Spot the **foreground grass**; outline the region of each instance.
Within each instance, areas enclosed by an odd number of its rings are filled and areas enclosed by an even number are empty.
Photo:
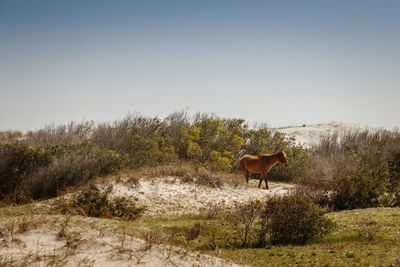
[[[151,218],[144,217],[134,221],[128,221],[113,219],[99,219],[76,216],[76,222],[82,225],[87,225],[102,232],[111,230],[115,233],[139,237],[150,243],[169,243],[223,258],[239,264],[254,266],[282,266],[293,265],[308,266],[312,265],[319,266],[400,266],[400,208],[371,208],[329,213],[324,216],[332,218],[338,225],[333,232],[326,236],[303,245],[268,245],[264,248],[251,248],[240,249],[232,229],[217,216],[203,215],[190,215],[178,217]],[[37,216],[58,216],[44,204],[31,204],[21,206],[0,208],[0,224],[11,219],[17,221],[22,218],[33,218]]]
[[[337,224],[335,231],[326,236],[303,245],[268,245],[264,248],[251,248],[239,249],[235,240],[235,236],[231,229],[221,221],[217,219],[208,219],[195,216],[157,220],[156,219],[145,221],[152,229],[161,229],[174,238],[170,239],[176,244],[181,245],[229,260],[239,264],[255,266],[285,266],[289,265],[342,266],[400,266],[400,208],[371,208],[329,213],[325,216],[332,218]],[[199,223],[201,230],[197,237],[194,231]]]

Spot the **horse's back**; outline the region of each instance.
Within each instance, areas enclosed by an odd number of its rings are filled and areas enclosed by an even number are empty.
[[[247,170],[251,172],[260,172],[263,164],[262,159],[262,155],[244,155],[239,161],[239,166],[241,171],[244,172]]]
[[[260,159],[262,155],[245,155],[239,159],[241,160],[239,161],[246,160],[255,160]]]

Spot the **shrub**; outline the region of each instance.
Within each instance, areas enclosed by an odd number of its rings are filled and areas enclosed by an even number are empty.
[[[69,186],[83,185],[91,179],[98,176],[103,176],[115,173],[121,170],[124,166],[122,157],[116,153],[112,151],[100,149],[92,145],[82,145],[69,151],[60,158],[56,159],[48,165],[37,169],[37,171],[25,177],[24,187],[23,188],[27,195],[34,199],[45,197],[53,197],[58,195],[60,191],[64,190]]]
[[[193,120],[193,124],[182,128],[177,142],[178,152],[181,159],[185,160],[189,160],[206,167],[214,171],[230,172],[237,166],[237,162],[239,158],[240,151],[244,141],[244,137],[246,126],[243,120],[227,119],[221,119],[213,115],[202,114],[198,113]]]
[[[348,209],[374,207],[379,206],[379,197],[385,193],[389,184],[389,177],[386,163],[383,158],[381,153],[372,151],[364,154],[349,156],[338,162],[339,164],[335,177],[330,180],[331,197],[330,201],[331,206],[336,209]]]
[[[199,223],[197,223],[193,225],[194,226],[190,228],[185,231],[185,236],[187,241],[196,240],[194,239],[198,238],[201,232],[202,225]]]
[[[62,211],[65,213],[70,212],[85,216],[96,217],[104,217],[106,218],[117,217],[129,220],[133,220],[139,217],[143,213],[143,208],[137,208],[135,203],[125,198],[118,198],[110,199],[105,191],[104,193],[94,190],[87,190],[78,194],[71,199],[67,204],[62,207]]]
[[[198,168],[193,176],[194,180],[195,183],[215,188],[220,188],[223,184],[222,178],[220,177],[224,175],[217,174],[219,173],[212,172],[204,168]]]
[[[66,125],[61,125],[57,126],[51,125],[46,126],[42,129],[36,131],[32,131],[28,132],[25,136],[24,142],[31,145],[38,145],[43,146],[65,144],[65,145],[80,144],[89,140],[89,137],[95,126],[93,121],[88,121],[81,123],[71,122]]]
[[[377,221],[364,219],[365,220],[361,221],[358,231],[358,236],[362,239],[367,240],[365,241],[370,241],[374,240],[381,229],[383,227],[376,222]]]
[[[30,146],[26,144],[18,143],[10,143],[8,144],[0,145],[0,200],[11,194],[17,194],[20,187],[24,184],[23,180],[23,176],[32,174],[37,168],[48,165],[52,161],[52,156],[50,152],[45,150],[43,147],[35,146]]]
[[[400,136],[398,132],[383,131],[363,131],[359,130],[351,132],[342,133],[339,140],[339,133],[322,138],[320,143],[314,147],[310,156],[312,163],[301,180],[308,192],[314,191],[314,193],[309,195],[313,197],[317,203],[328,205],[335,209],[347,209],[373,207],[380,205],[396,205],[398,197],[400,191],[398,185],[398,159],[396,155],[400,149]]]
[[[18,143],[12,143],[8,144],[0,145],[0,199],[7,198],[8,202],[23,203],[43,197],[52,197],[57,195],[59,191],[64,190],[66,187],[84,183],[96,176],[103,176],[114,173],[122,169],[124,165],[124,159],[116,153],[108,150],[100,149],[92,144],[88,143],[77,145],[53,145],[44,147],[38,146],[30,146],[26,144]]]
[[[395,194],[400,196],[400,153],[396,153],[389,161],[388,163],[389,167],[389,173],[391,188],[390,186],[390,191],[395,193]],[[400,201],[398,203],[400,206]]]
[[[261,202],[257,201],[250,201],[247,203],[235,203],[235,205],[232,212],[228,213],[225,217],[225,219],[232,227],[234,231],[236,236],[240,241],[240,246],[244,247],[248,244],[249,240],[253,239],[256,232],[254,226],[255,221],[258,216],[261,206]]]
[[[146,166],[152,166],[158,164],[170,163],[176,161],[178,157],[174,146],[172,137],[168,136],[169,132],[166,125],[161,120],[156,117],[152,118],[147,118],[136,114],[130,114],[122,120],[116,121],[113,123],[105,123],[99,124],[97,128],[93,131],[91,138],[92,142],[101,148],[112,150],[122,155],[127,155],[129,166],[135,168]]]
[[[261,218],[261,223],[259,233],[259,242],[265,241],[265,233],[269,233],[271,242],[274,243],[303,243],[309,240],[323,235],[329,232],[333,226],[333,222],[323,216],[324,212],[320,207],[314,204],[311,199],[305,196],[301,196],[291,195],[293,196],[275,197],[267,201],[262,211]]]
[[[275,167],[271,169],[270,173],[268,173],[268,177],[273,180],[281,181],[294,182],[299,182],[306,171],[308,166],[309,156],[307,151],[300,146],[294,145],[296,144],[291,144],[286,146],[283,150],[286,152],[288,161],[288,166],[286,167],[279,164]]]

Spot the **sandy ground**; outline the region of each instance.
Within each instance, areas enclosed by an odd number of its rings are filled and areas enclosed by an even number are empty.
[[[244,202],[254,199],[262,199],[276,195],[280,195],[287,194],[294,186],[290,184],[284,183],[269,182],[269,190],[257,188],[258,184],[258,180],[251,180],[248,185],[244,183],[236,187],[229,185],[225,185],[220,188],[213,188],[206,186],[189,183],[181,183],[180,180],[173,177],[167,177],[163,178],[141,179],[136,187],[122,181],[118,182],[114,182],[106,188],[110,191],[112,196],[124,196],[136,200],[138,205],[146,207],[146,215],[158,216],[163,215],[177,215],[187,213],[199,213],[216,206],[225,208],[229,208],[236,202]],[[262,187],[265,188],[264,182]]]
[[[152,244],[144,239],[140,239],[137,234],[122,234],[118,230],[118,221],[110,220],[104,226],[98,225],[105,220],[73,216],[69,219],[61,215],[38,215],[30,217],[0,217],[0,266],[101,266],[238,266],[216,257],[185,249],[156,242]],[[213,188],[192,183],[182,183],[179,179],[171,177],[140,179],[137,185],[127,182],[122,178],[107,184],[99,185],[99,189],[109,191],[112,196],[124,196],[135,200],[138,206],[146,206],[145,216],[171,216],[197,213],[211,209],[216,206],[229,209],[236,202],[244,202],[251,199],[263,199],[269,196],[287,194],[293,186],[289,184],[269,182],[270,190],[258,189],[256,180],[251,180],[248,185],[244,183],[237,186],[225,185],[220,188]],[[110,224],[114,224],[114,230],[110,228]],[[42,202],[37,205],[47,205]]]
[[[173,246],[160,244],[156,244],[124,234],[115,232],[96,226],[94,222],[81,217],[73,217],[67,220],[65,216],[33,216],[24,227],[23,218],[15,218],[7,220],[1,219],[0,260],[0,266],[161,266],[239,266],[215,257]]]

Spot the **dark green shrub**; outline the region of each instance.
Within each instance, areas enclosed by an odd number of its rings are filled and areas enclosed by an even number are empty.
[[[61,209],[64,213],[68,212],[72,212],[80,215],[94,217],[104,217],[106,218],[117,217],[129,220],[133,220],[139,217],[143,211],[143,208],[137,208],[135,203],[125,198],[118,198],[110,199],[105,191],[104,193],[94,190],[86,190],[75,196]]]
[[[121,218],[129,220],[133,220],[139,217],[143,213],[144,209],[143,207],[141,208],[137,208],[134,202],[124,197],[117,197],[111,200],[111,204],[112,216]]]
[[[263,243],[266,233],[270,233],[270,241],[273,243],[303,243],[314,238],[321,236],[329,232],[333,226],[333,222],[323,216],[324,212],[319,206],[315,205],[311,199],[305,196],[291,195],[293,196],[275,197],[267,201],[261,213],[261,223],[259,233],[259,242]]]
[[[45,150],[43,147],[35,146],[30,146],[26,144],[18,143],[0,144],[0,199],[1,199],[12,194],[18,193],[19,187],[23,186],[23,176],[29,175],[34,172],[38,168],[48,165],[52,161],[52,156],[50,152]]]

